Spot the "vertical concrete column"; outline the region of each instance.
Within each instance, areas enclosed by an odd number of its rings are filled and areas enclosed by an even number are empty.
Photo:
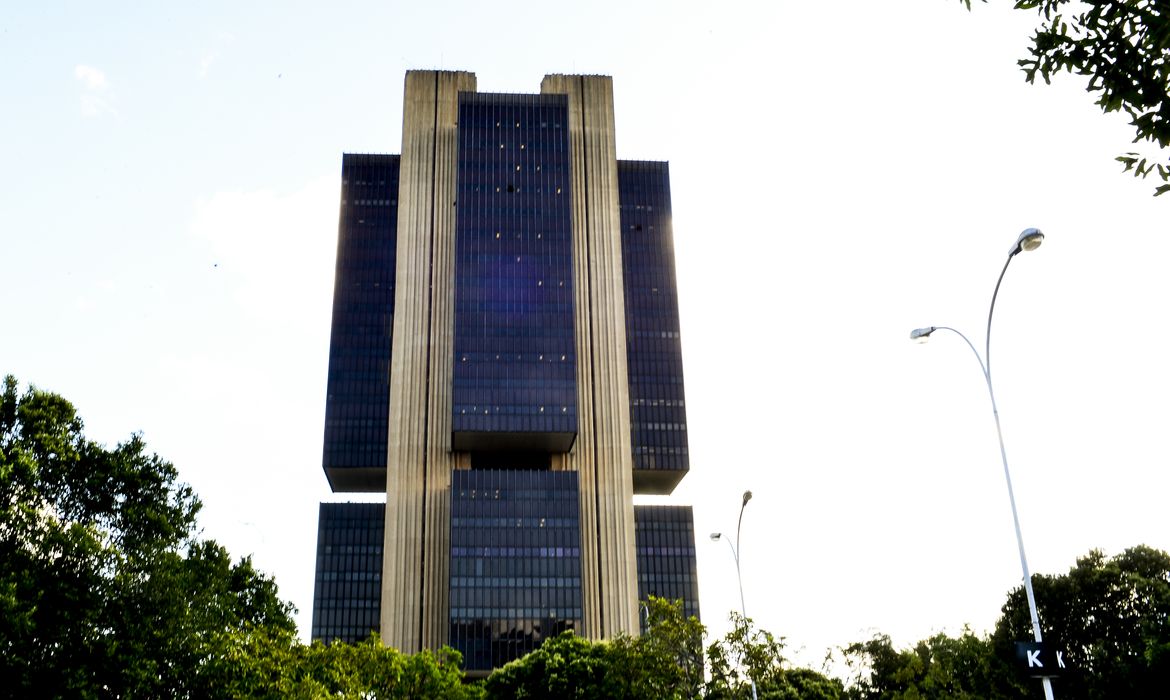
[[[597,486],[593,408],[593,382],[591,305],[589,252],[586,222],[586,202],[583,152],[583,133],[578,126],[582,121],[582,106],[579,97],[579,85],[569,76],[554,75],[543,78],[541,89],[542,94],[568,94],[569,144],[570,151],[573,241],[573,271],[576,350],[576,380],[578,395],[578,435],[570,454],[554,456],[553,469],[578,472],[582,592],[583,636],[596,640],[602,636],[597,505]]]
[[[463,72],[439,72],[437,76],[434,175],[434,202],[431,300],[431,332],[429,382],[426,484],[422,647],[435,649],[449,642],[449,593],[451,473],[456,466],[456,457],[452,452],[452,397],[456,207],[458,151],[458,92],[475,92],[476,80],[474,74]]]
[[[474,74],[411,70],[406,76],[400,173],[397,260],[387,462],[387,496],[381,612],[381,629],[384,642],[408,654],[446,641],[445,634],[436,640],[436,631],[445,625],[449,527],[445,514],[452,461],[449,450],[451,349],[453,304],[451,284],[453,265],[457,95],[460,89],[475,90]]]
[[[579,433],[576,445],[566,461],[580,472],[582,563],[586,612],[585,635],[608,638],[622,632],[633,634],[638,630],[636,562],[634,537],[632,468],[618,189],[612,86],[610,77],[549,75],[542,82],[542,93],[568,94],[574,206],[574,263],[578,353]],[[595,604],[600,614],[590,613]]]

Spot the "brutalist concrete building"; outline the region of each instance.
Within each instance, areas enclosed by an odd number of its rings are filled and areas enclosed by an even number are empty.
[[[411,70],[406,77],[401,155],[344,155],[323,459],[324,471],[334,492],[385,492],[385,504],[324,503],[320,509],[313,638],[355,640],[377,629],[385,642],[407,653],[448,644],[463,652],[467,669],[488,670],[535,648],[544,639],[569,628],[592,639],[639,631],[640,600],[651,594],[683,599],[688,613],[698,614],[693,526],[689,506],[634,506],[634,494],[669,494],[690,469],[673,249],[668,165],[616,159],[612,81],[605,76],[546,75],[539,94],[478,94],[474,73]]]

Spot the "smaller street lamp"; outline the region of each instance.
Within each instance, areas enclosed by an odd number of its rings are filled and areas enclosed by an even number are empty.
[[[735,544],[731,543],[730,539],[726,540],[731,550],[736,569],[737,579],[741,603],[741,613],[746,623],[747,619],[740,564],[740,536],[744,509],[752,497],[752,493],[749,489],[743,493],[740,513],[738,518]],[[749,680],[751,684],[753,700],[758,700],[757,690],[755,682],[749,672]],[[713,542],[717,542],[724,538],[721,532],[711,533],[710,538]]]

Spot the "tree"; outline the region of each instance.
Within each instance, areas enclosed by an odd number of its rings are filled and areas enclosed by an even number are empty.
[[[1081,559],[1064,575],[1034,577],[1033,584],[1045,639],[1064,652],[1076,674],[1071,682],[1057,683],[1061,698],[1160,697],[1170,685],[1170,553],[1138,545],[1110,559],[1096,549]],[[1030,619],[1023,588],[1012,591],[991,639],[998,655],[1010,655],[1014,642],[1031,638]]]
[[[1089,76],[1087,91],[1098,94],[1096,102],[1104,112],[1124,111],[1130,118],[1135,131],[1134,143],[1145,142],[1163,149],[1170,147],[1170,61],[1166,58],[1170,45],[1170,8],[1164,0],[1092,0],[1085,2],[1066,0],[1015,0],[1015,9],[1035,10],[1041,21],[1031,40],[1030,56],[1018,62],[1030,84],[1039,75],[1049,84],[1053,74],[1065,72]],[[1154,171],[1164,183],[1156,188],[1155,196],[1170,191],[1170,163],[1156,162],[1166,159],[1164,154],[1155,157],[1129,152],[1117,157],[1125,171],[1144,178]],[[970,10],[972,0],[960,0]]]
[[[652,597],[646,602],[647,632],[639,637],[621,635],[608,642],[593,642],[582,639],[570,631],[547,640],[537,649],[493,672],[484,684],[487,698],[579,698],[612,697],[652,700],[680,700],[699,697],[703,679],[703,637],[706,631],[696,617],[684,617],[681,602]]]
[[[490,699],[506,699],[547,698],[551,700],[578,698],[613,697],[608,676],[609,646],[603,642],[592,642],[579,637],[572,631],[566,631],[543,642],[539,648],[493,671],[485,681],[485,696]]]
[[[1034,575],[1033,584],[1046,642],[1063,652],[1072,670],[1070,677],[1053,681],[1061,699],[1161,697],[1170,685],[1170,554],[1140,545],[1110,559],[1097,550],[1080,559],[1067,575]],[[1021,586],[1010,592],[993,634],[979,638],[966,629],[957,639],[940,633],[905,650],[896,650],[884,634],[842,649],[843,659],[853,674],[845,694],[850,700],[897,700],[919,698],[1026,698],[1038,695],[1038,681],[1020,675],[1015,657],[1015,642],[1032,640],[1032,630],[1025,592]]]
[[[759,698],[774,700],[835,700],[841,696],[842,683],[810,669],[786,669],[783,654],[783,640],[777,640],[769,631],[756,629],[750,619],[733,612],[731,616],[733,627],[722,640],[716,641],[708,647],[707,654],[711,675],[706,687],[706,698],[722,700],[751,698],[751,681],[755,682]]]
[[[0,396],[0,680],[0,697],[345,698],[474,700],[483,696],[480,685],[464,685],[460,653],[449,648],[406,656],[382,645],[376,635],[359,644],[300,644],[291,616],[292,606],[280,599],[274,581],[256,570],[248,557],[235,562],[221,545],[194,537],[200,502],[188,486],[180,483],[174,466],[149,452],[139,435],[110,450],[86,438],[74,407],[60,396],[30,388],[21,396],[15,378],[8,376]]]
[[[783,643],[776,640],[770,632],[755,629],[752,621],[733,611],[730,616],[732,628],[723,639],[712,643],[708,648],[707,654],[711,675],[707,687],[707,698],[729,698],[750,697],[750,685],[754,681],[758,689],[777,684],[776,677],[780,674],[784,660],[782,655]]]
[[[671,601],[651,595],[645,603],[647,631],[642,637],[622,639],[623,643],[628,642],[638,650],[644,659],[644,666],[659,680],[653,689],[659,698],[694,698],[699,696],[704,680],[704,655],[703,642],[707,630],[695,616],[685,617],[681,600]]]
[[[405,655],[392,648],[384,646],[376,634],[357,644],[315,642],[306,647],[287,631],[262,626],[223,633],[221,654],[210,659],[205,674],[212,695],[236,698],[353,698],[385,700],[436,698],[447,700],[474,700],[482,697],[482,687],[477,684],[464,684],[459,652],[446,647],[437,652],[425,651],[412,655]]]
[[[940,633],[918,643],[910,649],[896,650],[887,635],[877,635],[870,640],[849,645],[841,650],[845,663],[854,673],[844,697],[854,700],[952,699],[973,700],[1025,697],[1008,663],[994,656],[990,640],[975,635],[965,628],[959,637],[953,637]]]
[[[275,584],[244,559],[233,564],[227,552],[213,542],[196,542],[193,530],[201,503],[169,463],[149,452],[138,434],[110,450],[86,438],[74,407],[60,396],[31,388],[19,395],[16,379],[7,376],[0,399],[0,679],[0,697],[207,697],[200,673],[221,650],[217,645],[224,633],[261,626],[279,633],[293,633],[292,606],[278,598]]]

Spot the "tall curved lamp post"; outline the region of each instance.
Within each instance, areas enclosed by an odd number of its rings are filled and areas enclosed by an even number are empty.
[[[924,343],[936,330],[952,331],[965,341],[976,357],[986,382],[991,402],[1009,498],[1023,576],[1023,582],[1029,609],[1034,638],[1037,643],[1042,643],[1042,634],[1017,509],[991,376],[990,349],[991,326],[996,301],[1002,280],[1012,259],[1021,252],[1032,251],[1040,246],[1045,236],[1038,228],[1028,228],[1022,232],[1011,249],[996,284],[989,309],[984,354],[980,355],[973,343],[961,331],[945,326],[919,328],[912,331],[909,338]],[[1050,678],[1043,677],[1042,682],[1046,700],[1054,700]]]
[[[741,613],[746,622],[746,607],[744,601],[744,597],[740,564],[740,534],[744,509],[752,497],[752,492],[748,490],[743,493],[736,533],[736,541],[734,546],[730,540],[726,540],[731,550],[735,565],[741,603]],[[755,682],[749,672],[749,679],[751,686],[753,700],[758,700],[757,690]],[[716,532],[710,535],[711,540],[716,542],[724,538],[722,533]]]

